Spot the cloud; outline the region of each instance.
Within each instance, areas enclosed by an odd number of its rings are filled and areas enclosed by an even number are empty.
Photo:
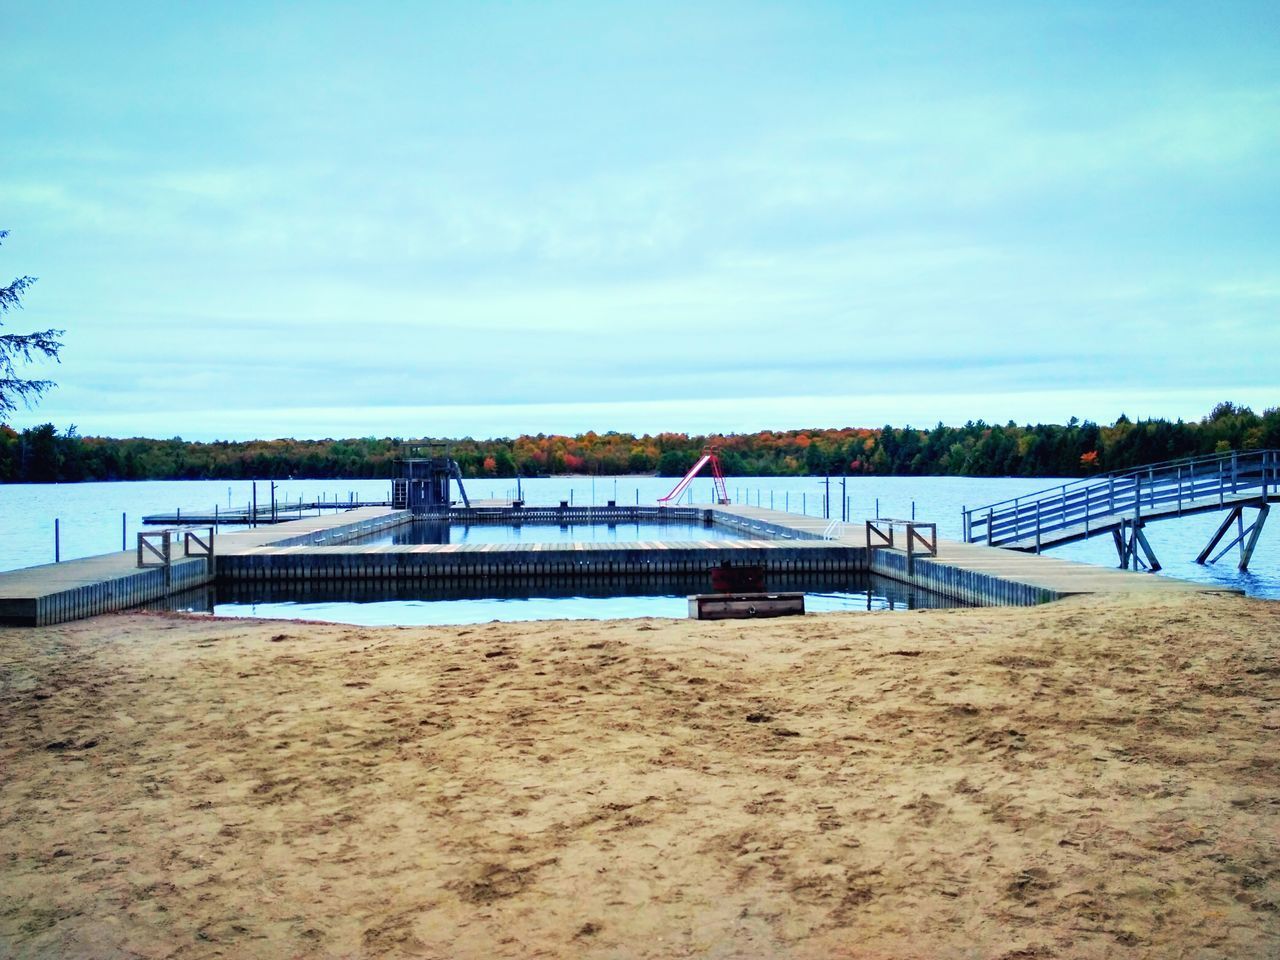
[[[459,18],[442,9],[373,11],[355,43],[344,20],[321,11],[303,21],[269,5],[235,22],[170,10],[144,35],[88,12],[73,24],[34,23],[28,42],[47,53],[0,64],[0,76],[33,93],[5,106],[15,144],[0,160],[0,198],[17,240],[2,260],[43,278],[29,298],[30,316],[69,330],[60,397],[42,409],[177,433],[224,397],[302,432],[341,394],[352,407],[508,408],[581,410],[621,402],[689,418],[695,410],[782,410],[789,396],[898,395],[905,412],[922,396],[1008,397],[1067,390],[1166,391],[1173,410],[1183,389],[1267,383],[1276,346],[1280,85],[1238,22],[1214,22],[1220,34],[1191,33],[1189,7],[1153,19],[1097,5],[1067,11],[922,9],[871,20],[847,8],[802,6],[784,11],[668,10],[664,16],[487,8]],[[1216,342],[1251,343],[1249,352],[1205,348]],[[105,51],[95,30],[120,42]]]

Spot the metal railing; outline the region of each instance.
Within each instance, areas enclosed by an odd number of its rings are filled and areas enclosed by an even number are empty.
[[[1215,509],[1226,509],[1240,502],[1280,499],[1280,450],[1257,450],[1174,460],[1087,478],[980,507],[963,509],[963,528],[965,542],[1036,549],[1109,531],[1122,520],[1152,520]]]

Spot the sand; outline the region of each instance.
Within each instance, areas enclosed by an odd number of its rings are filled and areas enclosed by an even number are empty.
[[[1038,608],[834,615],[760,622],[615,621],[388,629],[140,614],[109,616],[47,629],[0,628],[0,955],[23,957],[1263,957],[1280,955],[1280,649],[1280,604],[1194,593],[1177,599],[1070,600]]]

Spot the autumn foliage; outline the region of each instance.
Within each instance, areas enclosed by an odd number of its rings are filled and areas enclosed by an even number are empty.
[[[977,421],[960,426],[812,429],[719,435],[588,433],[572,436],[540,434],[509,439],[451,441],[451,451],[467,476],[540,476],[575,473],[602,475],[644,474],[683,475],[707,445],[716,446],[726,474],[739,476],[870,475],[1075,476],[1216,451],[1280,448],[1280,408],[1262,414],[1225,402],[1198,422],[1119,419],[1109,427],[1073,419],[1064,425],[992,425]],[[225,478],[379,478],[392,476],[398,441],[393,438],[300,441],[291,439],[201,443],[170,439],[80,437],[73,428],[61,434],[48,424],[19,432],[0,424],[0,482]]]

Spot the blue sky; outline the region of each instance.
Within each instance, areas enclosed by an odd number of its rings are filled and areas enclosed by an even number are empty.
[[[1273,3],[762,4],[89,3],[7,4],[0,74],[0,227],[12,231],[0,254],[0,274],[40,277],[8,329],[67,328],[58,389],[13,424],[76,424],[82,433],[219,438],[370,435],[498,435],[590,429],[728,431],[781,427],[1158,416],[1198,418],[1221,398],[1263,407],[1280,404],[1280,8]]]

